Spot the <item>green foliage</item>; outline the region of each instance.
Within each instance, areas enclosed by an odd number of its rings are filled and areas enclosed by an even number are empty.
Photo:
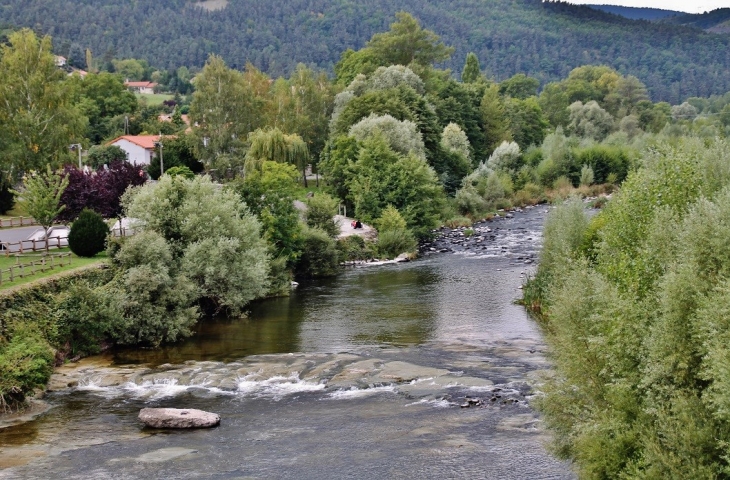
[[[379,232],[377,247],[379,253],[388,258],[393,258],[400,254],[414,252],[417,247],[417,242],[411,232],[407,229],[392,229]]]
[[[501,95],[507,96],[523,100],[536,95],[540,82],[538,79],[526,76],[525,74],[520,73],[504,81],[499,84],[499,90]]]
[[[377,244],[377,248],[381,255],[392,258],[400,254],[414,252],[417,247],[417,241],[407,226],[406,222],[396,208],[389,204],[382,212],[381,216],[375,222],[379,232]]]
[[[78,108],[72,104],[73,89],[70,83],[65,81],[65,73],[56,67],[50,37],[39,38],[28,28],[9,34],[9,43],[0,46],[0,146],[0,169],[15,178],[24,171],[35,169],[45,169],[47,163],[59,168],[62,162],[69,157],[68,146],[82,136],[85,122]]]
[[[117,145],[95,145],[89,149],[86,159],[87,164],[94,169],[98,169],[104,165],[110,165],[117,161],[128,161],[127,153]]]
[[[109,228],[106,224],[101,216],[92,210],[84,209],[73,223],[70,230],[68,238],[68,243],[70,248],[73,253],[81,257],[92,257],[105,250],[107,237],[109,233]]]
[[[284,257],[291,268],[300,254],[301,228],[299,218],[299,213],[294,206],[294,193],[297,186],[298,173],[293,165],[279,163],[271,161],[264,161],[261,170],[256,170],[247,175],[244,180],[233,183],[232,187],[244,202],[259,219],[262,225],[262,233],[269,243],[274,258]]]
[[[319,193],[306,200],[307,210],[305,214],[306,223],[309,227],[321,229],[333,238],[338,236],[340,232],[340,224],[334,221],[334,217],[337,213],[339,203],[338,200],[324,193]]]
[[[41,174],[31,173],[26,175],[23,180],[23,190],[15,193],[22,196],[22,204],[25,211],[32,217],[47,231],[52,225],[55,219],[66,206],[60,204],[60,199],[63,192],[68,185],[69,181],[67,177],[63,176],[61,172],[52,172],[50,165],[47,165],[45,174]]]
[[[389,204],[382,212],[381,216],[376,220],[375,225],[380,232],[391,230],[406,229],[407,225],[406,222],[396,208]]]
[[[9,342],[0,345],[0,408],[4,412],[19,406],[24,402],[27,395],[37,388],[44,388],[52,372],[53,352],[49,345],[38,333],[26,328],[18,328]]]
[[[144,186],[125,194],[123,202],[127,217],[138,219],[142,231],[158,235],[172,256],[173,264],[167,265],[156,280],[161,288],[168,288],[175,284],[189,282],[195,286],[193,299],[200,298],[210,310],[228,309],[236,314],[250,301],[266,293],[269,258],[265,241],[260,236],[260,224],[235,193],[217,188],[208,177],[196,177],[191,180],[175,177],[163,176],[157,184]],[[117,255],[118,259],[134,254],[135,250],[147,248],[136,242],[125,243]],[[140,272],[150,266],[148,255],[125,267]],[[142,280],[141,275],[126,273],[126,287],[132,287]],[[186,303],[182,297],[174,297],[175,302]],[[183,279],[175,278],[179,273]]]
[[[257,97],[251,84],[242,73],[227,66],[221,57],[211,55],[202,71],[196,77],[196,88],[190,107],[190,120],[198,125],[194,130],[196,155],[208,169],[222,169],[242,166],[243,142],[248,134],[261,126],[262,119],[259,113],[261,106],[261,99]]]
[[[338,252],[335,240],[326,232],[318,228],[305,227],[302,231],[302,254],[296,266],[296,273],[297,277],[327,277],[336,275],[338,269],[339,261]]]
[[[418,21],[408,13],[401,11],[396,14],[397,21],[391,24],[389,32],[375,34],[366,45],[380,61],[382,65],[405,65],[414,64],[425,66],[445,61],[449,58],[454,51],[454,47],[448,47],[441,42],[439,37],[432,31],[422,29]]]
[[[343,261],[359,261],[368,260],[374,258],[375,254],[372,242],[366,242],[364,238],[358,235],[352,235],[339,239],[337,243],[338,260]]]
[[[168,175],[172,177],[179,176],[189,180],[194,178],[195,174],[191,169],[185,166],[177,166],[170,168],[165,171],[165,175]]]
[[[15,204],[15,194],[11,188],[10,182],[8,178],[2,178],[0,181],[0,214],[5,214],[9,211],[12,210]]]
[[[594,181],[594,172],[592,168],[588,165],[584,165],[581,169],[580,180],[580,185],[585,187],[592,185]]]
[[[728,470],[728,365],[730,256],[725,245],[730,234],[730,175],[726,140],[685,139],[673,145],[656,146],[645,155],[642,168],[630,174],[620,191],[588,225],[579,205],[557,209],[546,222],[544,248],[538,273],[525,290],[525,301],[532,307],[541,307],[557,373],[548,380],[541,404],[548,425],[554,430],[556,453],[575,460],[579,475],[591,478],[722,478]]]
[[[348,183],[352,201],[355,207],[356,217],[367,222],[371,222],[380,216],[384,208],[391,204],[403,215],[408,226],[418,235],[424,235],[438,224],[439,213],[445,199],[443,190],[439,184],[435,172],[421,159],[412,154],[403,156],[393,151],[382,137],[376,136],[365,141],[357,159],[352,166],[353,174]]]
[[[361,142],[377,133],[383,136],[388,142],[390,148],[399,153],[406,154],[412,152],[420,157],[425,158],[424,144],[420,133],[415,123],[408,120],[400,121],[387,114],[382,116],[372,114],[350,127],[348,135]]]
[[[195,148],[196,136],[191,134],[180,134],[173,136],[163,136],[160,141],[163,146],[163,158],[165,174],[170,174],[170,171],[176,167],[189,169],[192,174],[202,173],[205,167],[198,159],[195,152]],[[146,167],[147,174],[153,179],[159,179],[160,173],[160,165],[158,161],[154,161]]]
[[[481,70],[477,56],[472,52],[467,54],[463,70],[462,69],[461,79],[463,83],[475,83],[481,76]]]
[[[504,100],[505,108],[505,115],[508,120],[509,128],[514,140],[523,150],[532,145],[538,145],[542,143],[549,125],[536,98],[532,97],[523,100],[509,97]]]

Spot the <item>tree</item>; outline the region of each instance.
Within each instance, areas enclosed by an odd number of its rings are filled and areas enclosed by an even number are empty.
[[[57,166],[70,157],[68,144],[78,142],[84,127],[84,119],[76,107],[72,105],[72,89],[63,71],[56,67],[50,37],[37,38],[31,30],[23,29],[9,35],[9,44],[0,46],[0,169],[16,178],[21,172],[36,169],[45,169],[46,164]]]
[[[318,228],[324,231],[329,235],[335,239],[340,233],[340,225],[334,221],[334,216],[336,215],[339,202],[334,198],[326,194],[320,193],[308,198],[306,202],[308,208],[305,214],[306,223],[309,227]]]
[[[58,221],[73,222],[84,208],[90,208],[107,219],[119,217],[122,213],[121,198],[125,191],[131,186],[138,186],[144,184],[146,180],[146,176],[140,168],[125,161],[112,161],[106,168],[93,172],[83,171],[68,165],[64,171],[64,176],[69,182],[60,199],[64,209],[58,216]]]
[[[282,133],[278,128],[269,128],[265,129],[259,129],[249,134],[250,147],[246,155],[246,170],[260,169],[264,161],[273,161],[283,163],[289,163],[301,169],[304,179],[304,183],[306,187],[306,179],[305,170],[307,162],[310,158],[307,146],[299,135],[293,134],[290,135]]]
[[[93,257],[105,249],[107,237],[109,233],[109,228],[100,215],[92,210],[84,209],[73,223],[70,230],[68,238],[69,247],[74,254],[81,257]]]
[[[402,65],[406,66],[412,63],[422,66],[427,66],[447,60],[454,51],[454,47],[447,47],[433,31],[422,29],[416,18],[405,12],[401,11],[396,14],[397,21],[391,24],[389,32],[375,34],[367,44],[367,48],[371,49],[375,57],[380,60],[380,65]]]
[[[50,165],[47,165],[46,174],[28,173],[23,180],[23,191],[14,193],[22,197],[22,203],[26,212],[40,224],[47,233],[55,220],[61,212],[65,209],[65,205],[60,204],[61,197],[69,182],[67,178],[61,173],[52,171]],[[48,242],[46,242],[46,249],[48,249]]]
[[[540,145],[544,139],[546,130],[549,125],[543,114],[541,109],[535,97],[531,97],[524,100],[508,97],[505,100],[505,114],[509,122],[509,127],[513,138],[523,150],[532,145]]]
[[[72,43],[68,52],[67,57],[67,64],[72,67],[79,69],[83,69],[86,68],[86,60],[84,51],[78,43]]]
[[[104,165],[109,165],[114,162],[119,161],[127,161],[127,153],[117,145],[95,145],[90,148],[86,158],[88,165],[94,169],[98,169]]]
[[[179,135],[165,136],[159,141],[163,144],[164,166],[165,170],[176,167],[185,167],[195,174],[203,172],[205,167],[198,159],[195,152],[195,143],[197,139],[194,135],[188,134],[177,134]],[[158,179],[160,175],[160,166],[158,162],[152,162],[147,168],[147,174],[153,179]]]
[[[475,53],[471,52],[467,54],[464,67],[462,72],[461,79],[463,83],[474,83],[478,81],[481,77],[481,70],[478,59]]]
[[[582,137],[588,138],[592,138],[599,141],[605,138],[614,128],[614,121],[613,117],[599,106],[597,102],[591,101],[586,104],[576,101],[569,107],[570,117],[570,123],[568,127],[570,132]]]
[[[121,132],[116,125],[115,118],[134,115],[138,108],[138,101],[134,94],[128,91],[119,75],[103,72],[96,74],[89,74],[84,78],[74,76],[71,80],[76,90],[76,102],[83,113],[88,119],[87,137],[95,144],[100,143],[109,137]]]
[[[268,240],[273,259],[284,258],[288,267],[292,268],[301,253],[301,229],[298,210],[294,207],[295,193],[297,186],[298,174],[296,169],[293,165],[271,161],[264,161],[260,168],[249,172],[242,181],[238,180],[232,184],[234,190],[257,217],[261,220],[263,236]]]
[[[377,135],[364,141],[356,161],[352,167],[352,173],[348,181],[350,197],[354,205],[356,217],[370,223],[380,216],[384,208],[391,204],[401,212],[409,227],[418,236],[426,235],[438,222],[440,211],[445,199],[444,192],[433,169],[422,159],[411,153],[404,155],[394,152],[383,137]]]
[[[497,85],[490,85],[486,89],[480,105],[480,113],[481,113],[484,131],[486,150],[490,152],[504,141],[512,141],[512,135],[509,122],[505,109],[504,101],[500,98]]]
[[[299,64],[288,80],[280,79],[276,81],[272,89],[273,115],[273,125],[287,132],[299,135],[306,144],[309,151],[314,159],[318,159],[326,141],[329,118],[333,108],[334,96],[330,82],[324,72],[317,73],[303,64]]]
[[[260,234],[260,224],[234,192],[219,188],[206,176],[197,176],[191,180],[180,177],[163,176],[157,184],[150,184],[128,191],[122,200],[126,216],[137,219],[140,230],[154,237],[167,254],[167,265],[173,275],[177,272],[195,286],[196,296],[206,311],[213,312],[225,310],[239,314],[248,302],[265,294],[268,287],[269,256],[266,244]],[[149,265],[148,260],[139,265],[135,258],[140,258],[146,245],[124,243],[118,255],[130,259],[129,267]]]
[[[261,125],[261,118],[259,112],[263,102],[257,97],[253,88],[241,72],[228,68],[220,56],[211,55],[202,71],[196,78],[196,88],[190,108],[190,119],[195,126],[192,132],[196,139],[195,148],[196,156],[201,160],[207,169],[223,169],[242,166],[243,156],[243,143],[248,133],[253,131]]]
[[[397,152],[404,154],[412,152],[418,156],[425,159],[425,149],[421,135],[415,123],[408,120],[400,121],[387,114],[380,116],[372,113],[371,115],[361,120],[349,128],[349,136],[361,141],[371,137],[376,134],[381,135],[388,141],[390,148]]]
[[[537,90],[540,84],[539,80],[535,78],[529,77],[524,74],[517,74],[512,77],[504,81],[499,84],[499,91],[501,95],[508,96],[523,100],[537,95]]]

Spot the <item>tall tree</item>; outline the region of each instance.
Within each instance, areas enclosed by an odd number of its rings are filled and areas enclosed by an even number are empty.
[[[479,61],[475,53],[471,52],[467,54],[464,67],[462,73],[461,78],[463,83],[473,83],[477,82],[481,75],[481,70],[480,66]]]
[[[371,49],[376,57],[381,61],[381,65],[408,65],[412,63],[423,66],[427,66],[447,60],[454,51],[453,47],[446,46],[437,34],[430,30],[422,29],[418,21],[407,12],[401,11],[396,14],[397,21],[391,24],[389,32],[375,34],[366,46]]]
[[[240,166],[243,159],[243,143],[248,133],[253,131],[262,124],[262,118],[259,113],[263,100],[256,96],[253,86],[241,72],[228,68],[220,56],[211,55],[195,82],[196,88],[190,108],[190,117],[194,125],[193,134],[197,139],[195,150],[197,155],[208,169],[220,169],[235,166]]]
[[[68,144],[78,142],[84,127],[84,118],[76,107],[72,105],[72,88],[64,72],[56,67],[50,37],[38,38],[31,30],[25,29],[9,34],[9,44],[0,46],[0,168],[17,176],[21,171],[44,168],[47,163],[57,166],[69,158]]]

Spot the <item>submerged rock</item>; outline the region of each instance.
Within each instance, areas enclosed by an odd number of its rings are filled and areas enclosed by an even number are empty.
[[[196,409],[154,408],[143,408],[140,412],[138,418],[147,426],[154,428],[173,428],[177,429],[194,428],[206,428],[216,426],[220,423],[220,415]]]

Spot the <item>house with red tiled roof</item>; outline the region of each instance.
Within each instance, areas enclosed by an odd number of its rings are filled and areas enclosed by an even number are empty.
[[[131,91],[135,93],[146,94],[154,94],[154,88],[158,86],[158,84],[153,82],[145,81],[125,81],[124,85]]]
[[[155,143],[160,141],[160,135],[126,135],[118,137],[107,144],[110,145],[115,145],[119,147],[127,153],[128,161],[133,164],[140,165],[147,165],[151,164],[152,159],[156,157],[156,148]]]

